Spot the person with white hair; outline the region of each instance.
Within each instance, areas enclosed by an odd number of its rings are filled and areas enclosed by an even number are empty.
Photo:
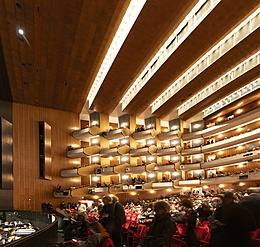
[[[176,226],[175,222],[171,216],[169,212],[170,212],[170,205],[168,202],[164,201],[158,201],[154,203],[154,210],[156,214],[148,232],[146,236],[142,239],[137,247],[170,247],[171,241],[171,239],[173,235],[176,231]]]

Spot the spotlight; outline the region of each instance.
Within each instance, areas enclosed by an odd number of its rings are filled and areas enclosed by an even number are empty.
[[[22,35],[24,34],[24,31],[21,29],[19,29],[18,32],[21,36]]]

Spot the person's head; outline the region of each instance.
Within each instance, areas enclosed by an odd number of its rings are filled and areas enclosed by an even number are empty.
[[[235,196],[232,192],[226,192],[223,197],[222,199],[223,205],[227,205],[231,203],[235,200],[236,197]]]
[[[78,201],[78,204],[81,205],[81,201]]]
[[[105,233],[103,228],[101,224],[99,222],[95,221],[94,221],[90,223],[89,226],[90,231],[94,233]]]
[[[157,216],[161,216],[165,214],[170,212],[170,204],[168,202],[164,201],[158,201],[154,203],[154,211],[155,211]]]
[[[208,202],[204,201],[203,203],[202,201],[202,208],[204,211],[208,211],[209,209],[209,207]]]
[[[105,196],[102,198],[104,205],[106,205],[112,203],[112,200],[110,196]]]
[[[84,222],[85,218],[84,216],[80,214],[79,216],[78,214],[78,221]]]
[[[117,196],[113,196],[112,199],[112,203],[115,204],[118,202],[119,202],[119,198]]]
[[[187,208],[193,208],[193,204],[192,201],[191,201],[188,199],[184,199],[184,201],[183,199],[181,203],[182,205],[183,206]]]

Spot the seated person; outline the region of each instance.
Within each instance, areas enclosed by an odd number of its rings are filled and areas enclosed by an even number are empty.
[[[163,247],[170,246],[172,236],[176,231],[176,225],[169,212],[170,212],[170,204],[165,201],[157,201],[154,205],[154,209],[156,213],[155,217],[146,236],[141,240],[137,247]]]

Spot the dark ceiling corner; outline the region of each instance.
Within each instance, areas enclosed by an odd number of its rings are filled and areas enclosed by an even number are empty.
[[[7,71],[5,61],[2,47],[1,40],[0,41],[0,100],[7,101],[13,102],[10,86]]]

